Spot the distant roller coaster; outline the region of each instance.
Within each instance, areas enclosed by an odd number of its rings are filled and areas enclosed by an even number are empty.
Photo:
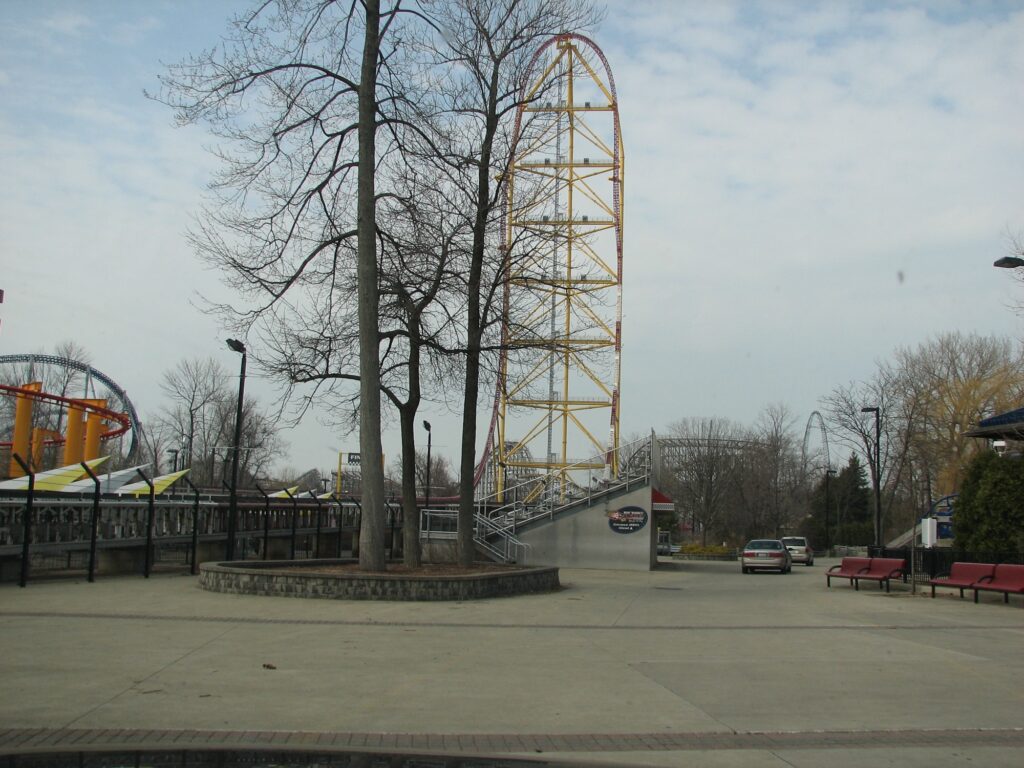
[[[128,453],[128,458],[134,458],[139,447],[142,433],[142,425],[135,408],[129,399],[124,389],[108,376],[85,363],[60,356],[37,354],[0,355],[0,365],[27,364],[31,366],[51,366],[83,373],[87,376],[87,389],[91,384],[95,396],[95,381],[100,382],[117,402],[117,406],[113,408],[103,408],[96,406],[89,406],[88,410],[95,410],[115,422],[121,422],[121,411],[126,416],[126,424],[105,436],[109,438],[131,430],[131,440]],[[79,399],[47,393],[39,393],[38,399],[66,404]],[[21,389],[17,387],[4,387],[5,390]]]
[[[515,147],[510,168],[504,245],[507,276],[504,300],[503,348],[491,441],[499,498],[508,476],[529,473],[547,477],[562,494],[595,470],[610,479],[618,473],[622,296],[624,155],[614,80],[606,58],[596,43],[576,33],[555,35],[536,52],[516,120]],[[509,350],[514,351],[518,366],[509,364]]]

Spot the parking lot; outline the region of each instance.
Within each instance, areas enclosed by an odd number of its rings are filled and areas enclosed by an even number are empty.
[[[0,586],[0,670],[6,691],[0,702],[0,747],[35,748],[75,736],[75,744],[99,744],[137,732],[142,743],[174,730],[176,743],[246,743],[260,733],[321,744],[362,743],[529,756],[560,760],[648,765],[915,765],[1024,765],[1024,613],[1019,598],[1004,606],[1001,595],[984,595],[979,606],[949,593],[933,600],[895,584],[891,595],[865,584],[858,593],[842,582],[825,589],[826,560],[785,573],[741,574],[738,563],[663,560],[653,573],[563,570],[561,592],[465,603],[365,603],[226,595],[203,592],[188,576],[131,577]]]

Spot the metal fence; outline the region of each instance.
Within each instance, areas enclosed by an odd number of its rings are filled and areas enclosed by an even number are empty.
[[[953,563],[958,562],[999,564],[1003,563],[1024,564],[1024,552],[965,552],[952,547],[915,548],[912,553],[911,548],[889,548],[872,546],[867,548],[869,557],[883,557],[904,558],[910,560],[913,554],[914,564],[913,571],[919,575],[931,579],[949,575]]]

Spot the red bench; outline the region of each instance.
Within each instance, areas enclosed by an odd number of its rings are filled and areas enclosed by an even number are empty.
[[[890,592],[890,579],[904,577],[907,567],[907,560],[902,558],[872,558],[868,571],[859,573],[853,577],[855,589],[859,589],[859,580],[864,579],[878,581],[880,590],[884,582],[886,592]]]
[[[1012,564],[1000,564],[995,566],[992,577],[984,577],[970,587],[974,590],[974,602],[977,603],[979,590],[1002,592],[1004,596],[1004,603],[1008,603],[1009,592],[1024,594],[1024,565]]]
[[[877,581],[880,589],[885,585],[886,592],[890,592],[890,578],[904,577],[907,566],[907,560],[899,558],[870,558],[851,557],[843,559],[839,566],[833,566],[826,574],[828,587],[832,578],[848,578],[855,589],[859,591],[859,580],[863,579]]]
[[[935,597],[936,586],[958,588],[960,593],[960,597],[963,598],[965,589],[970,588],[980,580],[993,577],[996,565],[986,563],[969,563],[957,562],[952,564],[949,576],[941,577],[930,580],[932,598]]]
[[[830,587],[831,578],[849,578],[851,585],[854,584],[854,577],[869,570],[871,558],[863,557],[844,557],[839,565],[833,566],[826,572],[827,586]]]

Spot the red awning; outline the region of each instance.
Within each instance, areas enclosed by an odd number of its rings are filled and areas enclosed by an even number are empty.
[[[657,512],[675,512],[675,504],[673,500],[665,494],[652,487],[652,511]]]

